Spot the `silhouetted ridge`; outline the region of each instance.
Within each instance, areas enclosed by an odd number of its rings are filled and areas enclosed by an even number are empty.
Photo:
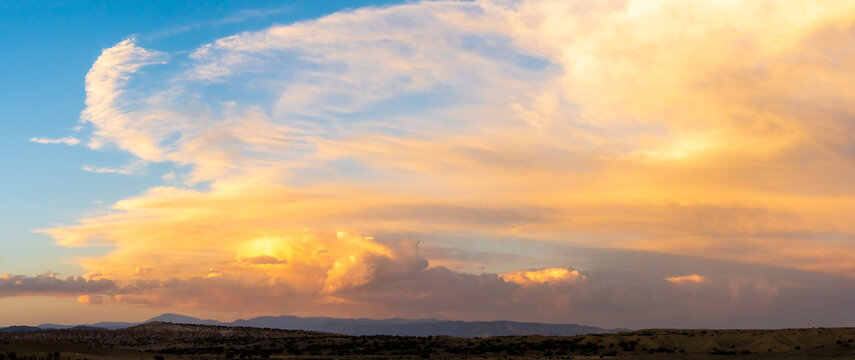
[[[8,326],[10,327],[0,328],[0,332],[24,332],[37,331],[41,330],[41,329],[37,327],[27,326]]]
[[[166,313],[140,323],[97,323],[86,326],[116,330],[131,327],[142,324],[160,322],[178,324],[209,325],[232,327],[247,327],[311,331],[352,335],[438,336],[443,335],[461,337],[478,337],[524,335],[569,336],[592,333],[611,333],[627,329],[606,329],[575,324],[551,324],[527,322],[501,321],[451,321],[431,319],[347,319],[324,317],[300,317],[287,315],[279,316],[263,316],[250,319],[241,319],[227,323],[214,320],[206,320],[178,314]],[[44,324],[41,328],[67,329],[73,327],[60,325]]]

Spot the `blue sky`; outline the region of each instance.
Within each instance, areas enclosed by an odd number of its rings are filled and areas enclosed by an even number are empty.
[[[73,261],[73,257],[101,253],[104,249],[71,249],[56,247],[49,235],[33,234],[34,230],[74,221],[82,214],[104,212],[115,201],[138,193],[158,183],[164,166],[151,168],[143,174],[128,176],[92,173],[81,170],[83,165],[116,166],[129,162],[132,157],[118,151],[93,151],[84,147],[70,147],[59,144],[49,146],[28,142],[33,137],[60,138],[74,134],[73,128],[80,125],[79,116],[85,105],[84,77],[102,50],[134,35],[140,43],[165,51],[178,51],[243,31],[259,30],[275,24],[287,24],[357,7],[390,5],[397,1],[224,1],[186,2],[169,1],[66,1],[0,2],[0,76],[3,80],[0,89],[0,166],[9,172],[0,178],[0,230],[0,269],[16,273],[41,273],[48,269],[66,274],[80,273],[81,269]]]

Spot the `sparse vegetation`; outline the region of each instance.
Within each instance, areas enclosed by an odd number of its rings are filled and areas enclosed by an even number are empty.
[[[813,358],[852,358],[855,354],[850,344],[855,334],[855,329],[823,329],[820,333],[814,329],[760,330],[648,330],[610,334],[594,334],[566,337],[526,336],[511,336],[480,338],[460,338],[445,336],[416,337],[396,336],[351,336],[305,331],[157,323],[114,331],[85,329],[50,330],[21,333],[0,333],[0,360],[83,359],[91,360],[112,359],[195,359],[349,359],[354,358],[377,359],[558,359],[576,358],[685,359],[718,359],[724,356],[742,359]]]

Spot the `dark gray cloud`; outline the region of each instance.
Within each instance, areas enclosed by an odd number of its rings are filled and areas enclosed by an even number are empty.
[[[366,261],[373,270],[371,281],[360,285],[337,289],[329,293],[305,293],[282,282],[231,276],[139,281],[118,287],[109,280],[88,281],[81,278],[59,279],[49,274],[32,277],[14,276],[0,282],[3,294],[50,293],[101,293],[105,297],[88,303],[117,303],[141,305],[168,305],[187,310],[227,311],[238,306],[252,308],[260,314],[284,314],[463,319],[474,320],[506,319],[528,321],[580,323],[608,327],[690,327],[767,328],[851,325],[855,320],[848,307],[855,301],[855,280],[835,276],[769,266],[645,252],[571,248],[575,256],[587,256],[597,265],[588,267],[574,280],[526,284],[509,283],[496,273],[473,274],[458,272],[442,267],[428,267],[426,260],[417,253],[415,242],[405,242],[397,252],[401,257],[377,256]],[[697,281],[669,282],[667,278],[697,274]]]
[[[553,254],[553,259],[542,267],[554,266],[555,259],[566,258],[566,269],[576,264],[579,275],[570,279],[520,284],[508,281],[495,273],[471,274],[440,267],[430,267],[420,252],[418,241],[387,241],[393,255],[375,255],[364,260],[370,279],[341,287],[311,293],[265,276],[251,277],[226,273],[219,276],[127,281],[89,280],[82,277],[61,278],[50,272],[36,276],[8,275],[0,276],[0,297],[47,294],[77,296],[80,302],[90,304],[118,303],[139,306],[172,306],[179,310],[230,311],[236,307],[249,308],[257,314],[281,314],[464,319],[471,320],[509,320],[580,323],[606,327],[716,327],[767,328],[821,326],[848,326],[855,322],[855,316],[849,310],[855,299],[855,280],[838,276],[765,265],[638,251],[607,250],[556,244],[540,244]],[[680,276],[689,279],[681,282],[667,281]],[[454,255],[466,259],[467,254]]]
[[[77,295],[90,293],[107,292],[113,291],[117,289],[116,283],[109,279],[88,280],[79,276],[70,276],[64,279],[57,277],[55,273],[47,272],[48,273],[31,276],[4,274],[0,279],[0,297],[20,295],[37,294]]]

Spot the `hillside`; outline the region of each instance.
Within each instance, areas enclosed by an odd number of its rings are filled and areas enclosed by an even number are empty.
[[[15,350],[20,355],[44,356],[47,352],[74,352],[73,358],[98,359],[104,357],[136,359],[158,357],[181,359],[271,358],[277,359],[358,358],[437,358],[448,359],[465,358],[488,359],[511,358],[542,359],[569,358],[670,359],[720,359],[724,356],[729,359],[776,359],[855,358],[855,328],[760,330],[691,330],[657,329],[609,334],[591,334],[568,337],[526,336],[493,337],[485,338],[373,336],[353,336],[305,331],[181,324],[155,322],[119,330],[51,330],[0,333],[0,354]]]
[[[453,321],[430,319],[348,319],[324,317],[265,316],[248,319],[241,319],[231,322],[221,322],[214,320],[205,320],[183,315],[166,313],[140,323],[114,322],[106,322],[84,325],[86,326],[116,330],[153,322],[165,322],[204,325],[212,325],[236,327],[256,327],[291,330],[301,330],[336,333],[350,335],[445,336],[470,337],[529,335],[536,334],[554,336],[571,336],[592,333],[616,332],[625,329],[606,329],[575,324],[553,324],[507,321]],[[74,325],[41,324],[38,328],[47,329],[74,329]]]

